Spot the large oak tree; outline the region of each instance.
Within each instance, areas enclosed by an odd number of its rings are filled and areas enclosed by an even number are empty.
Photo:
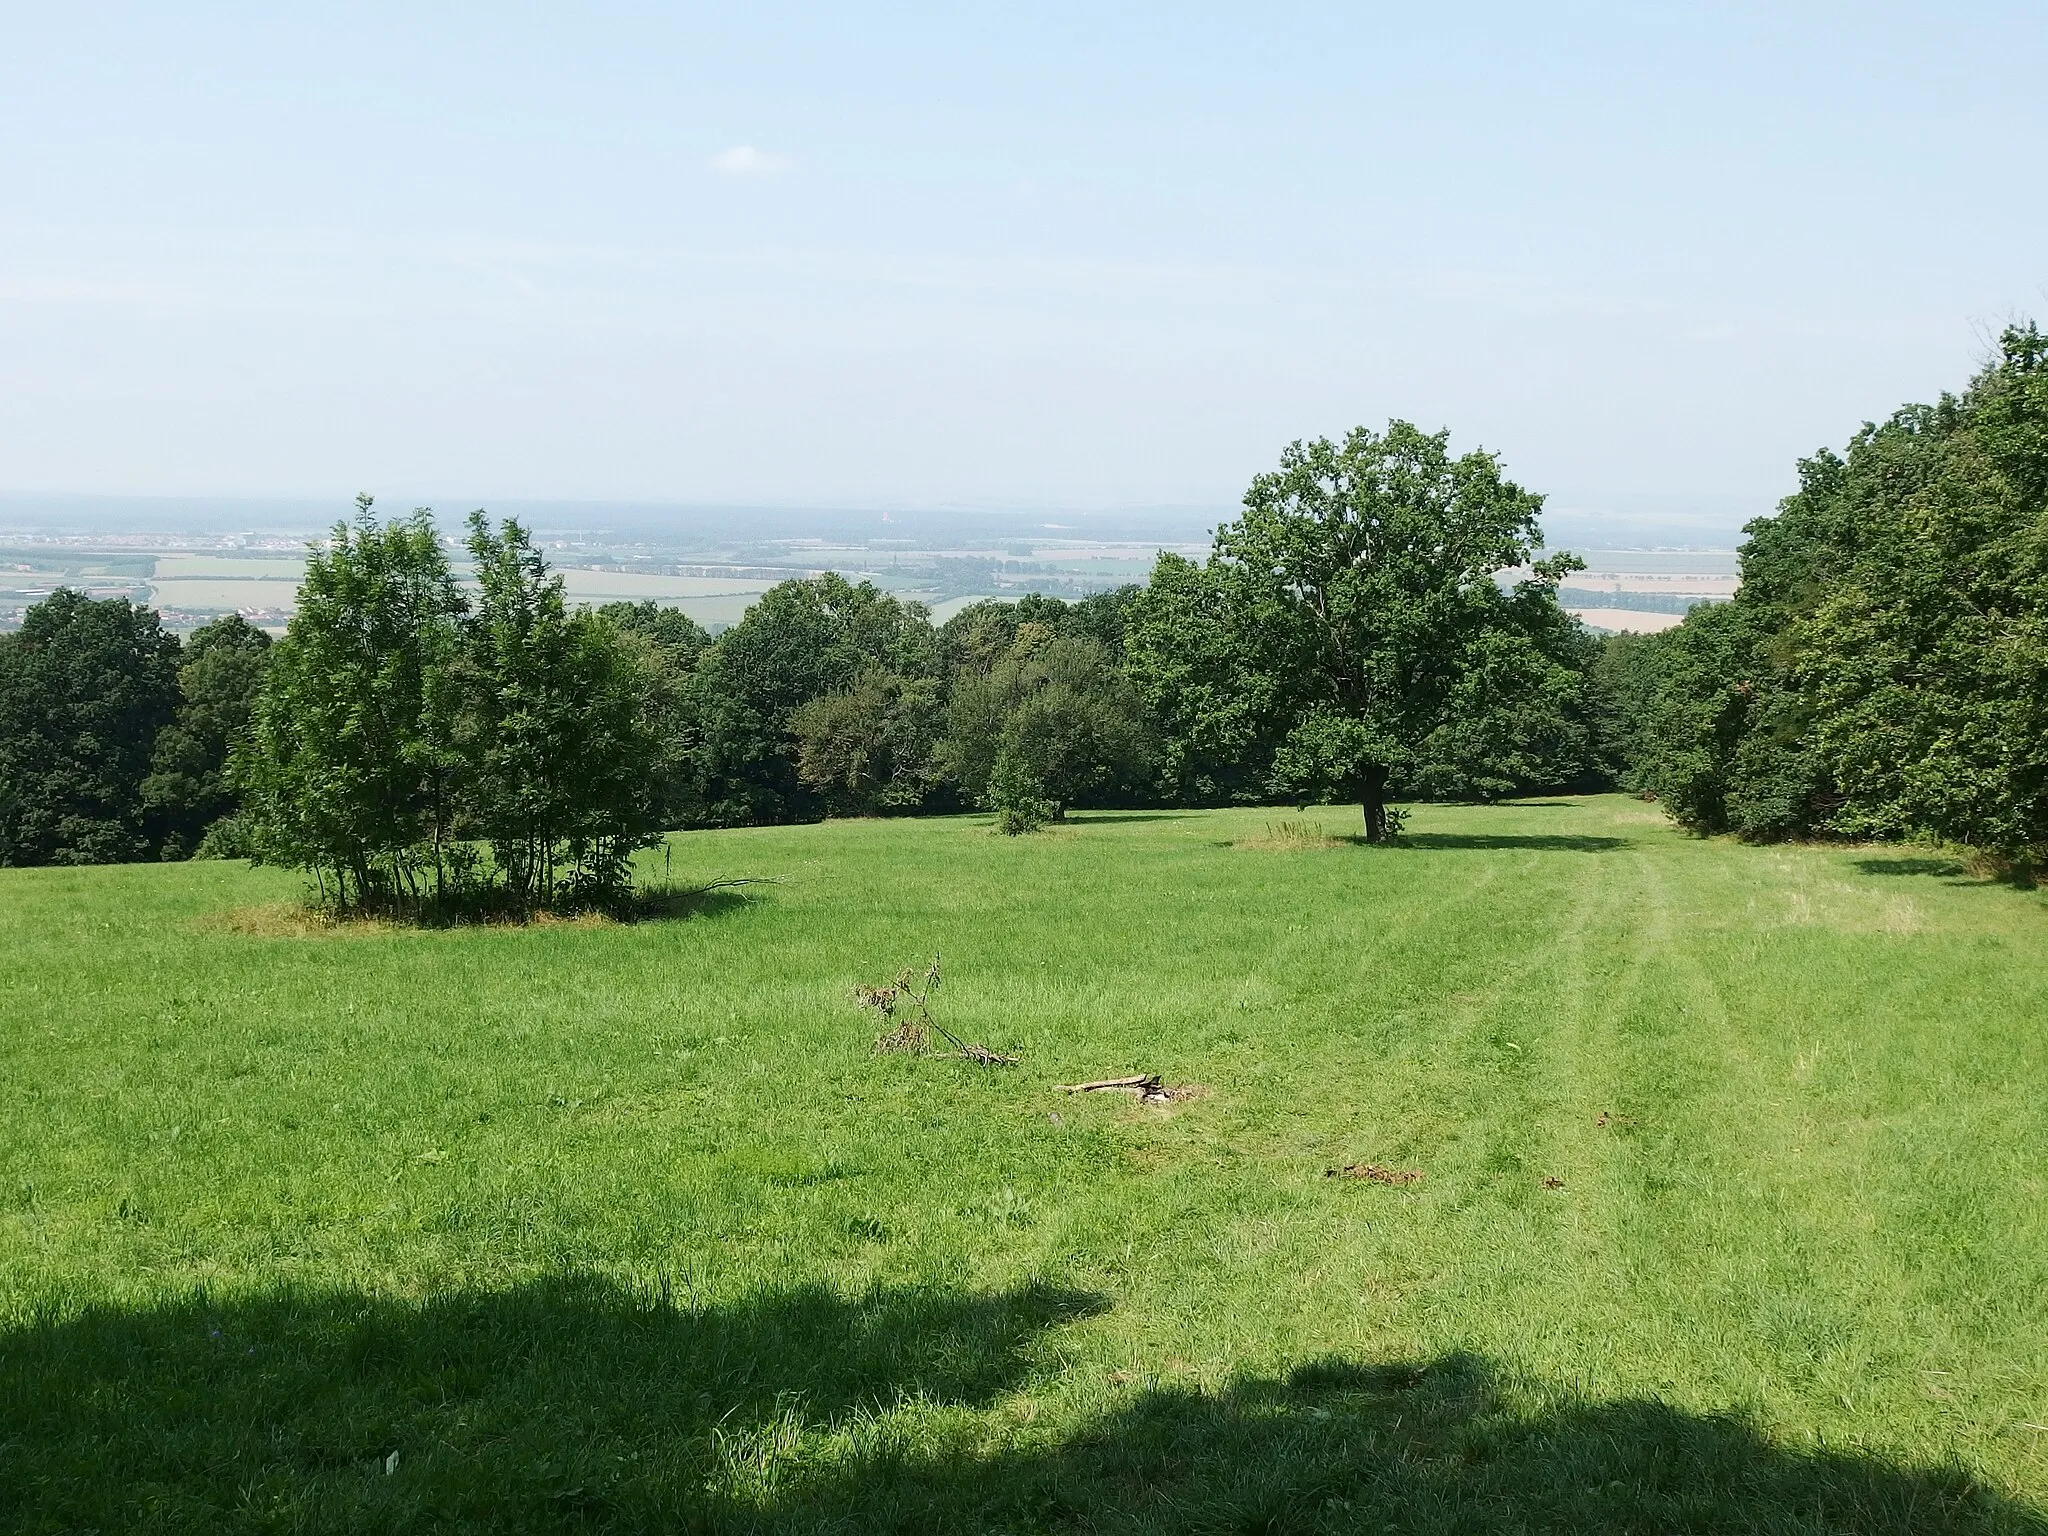
[[[1227,712],[1250,700],[1258,719],[1232,720],[1219,735],[1240,753],[1263,734],[1274,743],[1268,788],[1308,798],[1350,798],[1362,804],[1368,842],[1387,841],[1389,789],[1399,781],[1424,782],[1436,748],[1453,747],[1461,764],[1484,760],[1492,768],[1459,788],[1476,793],[1503,792],[1528,773],[1573,756],[1571,720],[1582,681],[1574,664],[1577,630],[1555,605],[1555,582],[1579,563],[1568,555],[1538,561],[1540,497],[1507,480],[1491,453],[1451,454],[1448,438],[1396,420],[1382,433],[1356,428],[1340,443],[1324,439],[1289,446],[1276,470],[1254,479],[1238,519],[1217,529],[1214,555],[1196,582],[1183,561],[1166,571],[1170,593],[1139,613],[1140,672],[1168,678],[1177,641],[1227,657],[1229,676],[1206,689]],[[1507,587],[1495,578],[1519,566],[1531,574]],[[1172,616],[1181,606],[1190,618],[1177,640]]]

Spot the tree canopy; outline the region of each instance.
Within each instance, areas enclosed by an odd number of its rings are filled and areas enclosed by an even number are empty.
[[[1823,450],[1801,464],[1799,488],[1772,517],[1750,524],[1742,554],[1742,586],[1733,603],[1699,611],[1628,661],[1629,684],[1617,694],[1632,781],[1661,796],[1686,826],[1759,838],[1818,835],[1936,839],[1977,846],[2014,863],[2039,864],[2048,854],[2048,341],[2030,324],[2006,330],[1995,358],[1961,395],[1903,409],[1855,434],[1844,456]]]
[[[20,632],[0,638],[0,864],[99,863],[151,858],[160,844],[160,830],[142,794],[159,734],[178,712],[179,641],[161,628],[157,613],[121,599],[96,600],[62,588],[29,610]]]
[[[468,544],[479,590],[474,606],[457,586],[428,512],[379,525],[365,496],[354,523],[337,524],[327,548],[311,555],[298,610],[276,652],[238,773],[248,790],[252,838],[264,856],[308,868],[342,907],[424,908],[487,901],[527,911],[562,897],[582,903],[615,899],[628,884],[630,852],[649,841],[655,740],[636,654],[603,617],[566,609],[560,583],[516,521],[494,529],[480,512],[470,519]],[[490,865],[478,863],[477,843],[491,850]]]
[[[1164,558],[1132,621],[1133,644],[1156,707],[1177,725],[1168,771],[1181,781],[1360,801],[1368,842],[1388,839],[1388,794],[1401,782],[1498,795],[1532,779],[1580,772],[1586,749],[1580,635],[1555,604],[1555,584],[1578,563],[1565,555],[1538,560],[1540,497],[1506,480],[1495,457],[1479,451],[1452,457],[1447,433],[1428,434],[1397,420],[1382,434],[1358,427],[1340,443],[1324,439],[1289,446],[1276,470],[1255,478],[1238,519],[1219,528],[1207,567]],[[1247,783],[1247,757],[1270,751],[1264,786]],[[1497,575],[1520,566],[1529,574],[1505,589]]]
[[[95,861],[245,849],[306,867],[345,906],[488,898],[525,908],[619,892],[634,852],[663,829],[987,808],[1012,832],[1087,806],[1358,801],[1371,843],[1398,832],[1395,798],[1483,799],[1615,782],[1656,797],[1687,827],[1748,837],[1922,838],[1972,844],[2018,867],[2048,861],[2048,340],[2016,326],[1966,392],[1903,410],[1800,463],[1798,491],[1746,531],[1739,596],[1697,609],[1666,635],[1594,638],[1558,605],[1558,581],[1579,562],[1543,551],[1540,496],[1511,481],[1497,458],[1401,422],[1289,446],[1198,561],[1162,553],[1145,584],[1069,603],[1042,596],[973,602],[937,628],[921,605],[831,572],[777,583],[720,635],[652,602],[575,610],[522,527],[473,516],[462,581],[428,512],[380,524],[367,500],[309,560],[297,615],[279,644],[233,617],[202,628],[182,647],[147,610],[59,591],[0,643],[0,862]]]

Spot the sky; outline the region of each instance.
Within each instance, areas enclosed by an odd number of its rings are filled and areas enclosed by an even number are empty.
[[[492,498],[865,507],[1228,508],[1289,441],[1400,417],[1493,452],[1557,514],[1629,527],[1735,527],[1792,489],[1796,459],[1903,404],[1962,386],[2013,317],[2048,316],[2048,199],[2039,195],[2048,7],[2034,4],[1058,5],[410,5],[0,4],[0,493],[486,500]]]

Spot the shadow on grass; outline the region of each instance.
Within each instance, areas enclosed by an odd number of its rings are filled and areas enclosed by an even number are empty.
[[[713,886],[702,888],[652,888],[635,891],[627,903],[613,915],[614,920],[631,923],[717,917],[737,911],[756,899],[743,888]],[[774,882],[751,881],[748,886]]]
[[[1420,832],[1404,834],[1403,840],[1408,846],[1425,849],[1510,850],[1594,852],[1616,851],[1633,846],[1630,839],[1610,836],[1559,834],[1481,834]],[[1354,837],[1352,841],[1363,843],[1363,837]]]
[[[1853,867],[1863,874],[1878,876],[1914,876],[1962,878],[1972,883],[1992,883],[1975,873],[1965,862],[1954,858],[1918,856],[1894,858],[1876,857],[1853,860]]]
[[[1382,1367],[1329,1359],[1213,1394],[1173,1385],[1126,1389],[1110,1410],[1065,1433],[979,1412],[1052,1369],[1041,1335],[1104,1306],[1096,1296],[1040,1285],[989,1295],[886,1288],[852,1300],[817,1288],[761,1296],[734,1307],[693,1309],[686,1294],[570,1278],[416,1304],[350,1294],[86,1313],[0,1333],[0,1509],[15,1530],[968,1531],[1526,1531],[2039,1532],[2048,1524],[1951,1469],[1905,1469],[1852,1453],[1786,1450],[1733,1419],[1693,1416],[1651,1401],[1597,1402],[1505,1384],[1470,1356]]]
[[[1069,813],[1068,824],[1094,824],[1137,823],[1184,819],[1202,813],[1185,811],[1135,811],[1131,812],[1075,810]]]
[[[748,906],[750,898],[745,890],[715,886],[694,888],[636,888],[624,901],[604,909],[541,911],[434,910],[399,917],[377,912],[336,914],[301,899],[202,915],[193,925],[201,929],[219,929],[246,937],[303,939],[383,936],[478,930],[516,930],[565,926],[594,927],[719,917]],[[743,886],[775,882],[748,881]]]

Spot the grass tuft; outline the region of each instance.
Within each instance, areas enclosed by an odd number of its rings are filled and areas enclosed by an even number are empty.
[[[1327,834],[1319,824],[1300,819],[1281,819],[1266,822],[1260,832],[1234,841],[1232,846],[1245,849],[1280,851],[1311,851],[1337,848],[1345,845],[1345,840]]]

